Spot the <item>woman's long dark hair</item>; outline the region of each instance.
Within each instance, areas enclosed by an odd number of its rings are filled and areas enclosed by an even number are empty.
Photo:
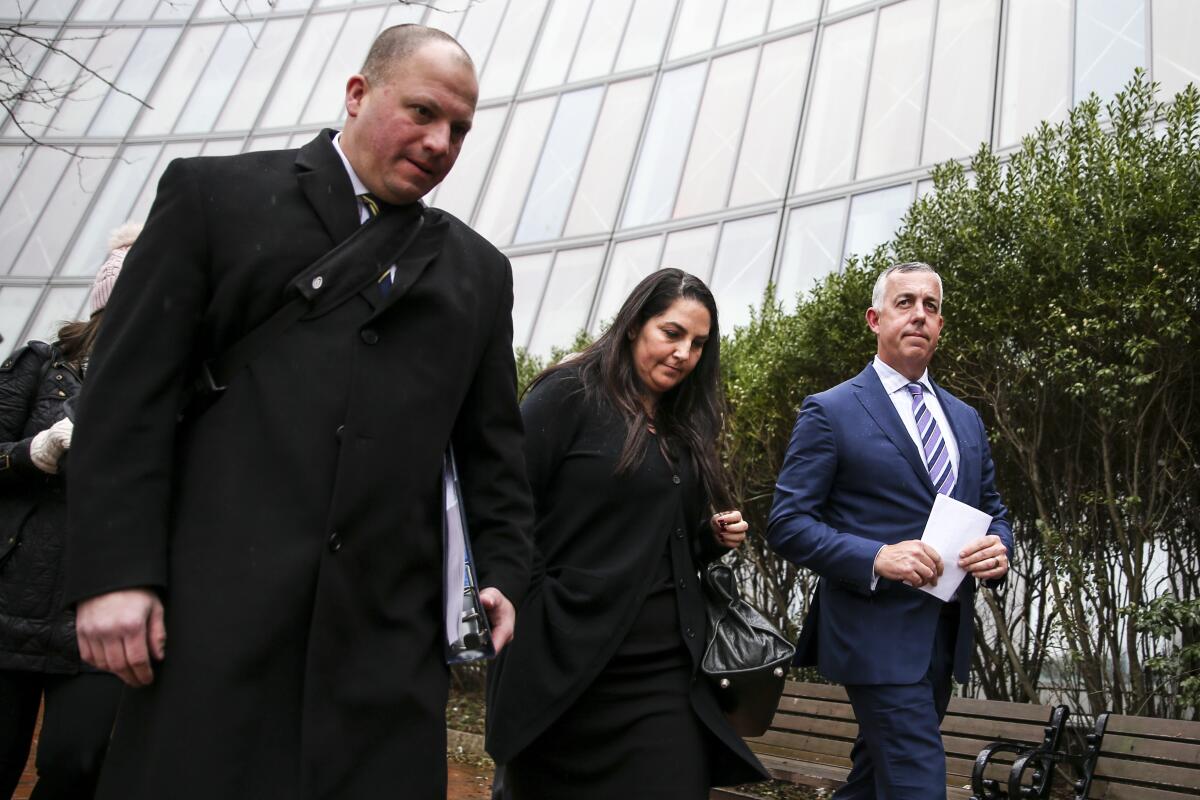
[[[58,330],[55,346],[60,352],[63,360],[74,367],[79,368],[90,354],[95,342],[103,311],[98,311],[87,320],[72,321],[64,323]]]
[[[720,334],[716,304],[712,294],[702,280],[679,269],[669,268],[654,272],[639,283],[624,302],[609,329],[578,355],[546,369],[529,385],[531,389],[558,369],[578,369],[587,399],[604,398],[618,410],[626,422],[626,438],[618,461],[617,474],[629,473],[640,464],[653,425],[666,455],[671,458],[672,442],[685,444],[699,473],[710,502],[720,509],[731,507],[726,474],[718,453],[724,409],[719,373]],[[677,385],[661,395],[652,420],[643,403],[645,391],[634,369],[632,344],[648,320],[666,311],[677,299],[691,299],[705,306],[710,316],[710,332],[697,364],[691,373]]]

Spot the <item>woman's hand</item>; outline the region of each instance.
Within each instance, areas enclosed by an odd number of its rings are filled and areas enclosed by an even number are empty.
[[[30,457],[35,466],[42,471],[49,474],[56,474],[58,470],[58,463],[63,454],[70,448],[73,431],[73,423],[69,418],[65,418],[35,435],[30,443]]]
[[[735,509],[731,511],[719,512],[711,517],[710,522],[716,542],[720,545],[731,549],[737,547],[745,540],[749,525],[743,519],[740,511]]]

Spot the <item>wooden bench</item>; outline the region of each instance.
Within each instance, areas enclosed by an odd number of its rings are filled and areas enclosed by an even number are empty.
[[[770,730],[762,736],[746,740],[774,778],[817,788],[835,789],[844,783],[850,768],[850,751],[858,729],[846,693],[841,687],[788,681]],[[1044,744],[1049,736],[1060,735],[1066,712],[1060,710],[1057,730],[1047,731],[1055,710],[1051,706],[952,698],[942,725],[943,742],[946,748],[948,797],[961,800],[971,797],[971,778],[977,756],[988,744],[1001,739],[1028,747]],[[1015,754],[998,752],[986,769],[986,777],[1006,783]],[[714,791],[712,798],[738,796]],[[1026,785],[1031,783],[1033,772],[1028,770]]]
[[[958,800],[1048,796],[1050,789],[1059,797],[1073,794],[1075,800],[1181,800],[1200,797],[1200,723],[1104,714],[1091,726],[1070,728],[1066,707],[956,698],[952,698],[941,728],[946,755],[948,798]],[[847,697],[842,687],[789,681],[768,732],[746,741],[775,779],[818,788],[835,789],[844,783],[850,768],[849,754],[858,728]],[[746,797],[729,790],[713,790],[711,799]]]

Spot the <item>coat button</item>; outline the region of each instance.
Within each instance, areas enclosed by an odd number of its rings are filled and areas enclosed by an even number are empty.
[[[342,547],[342,540],[339,533],[335,531],[330,536],[328,542],[328,548],[331,553],[337,553]]]
[[[680,590],[682,590],[686,589],[687,584],[685,579],[680,579],[678,582],[678,586]]]
[[[313,278],[311,282],[311,287],[315,290],[319,290],[323,285],[323,277],[319,275]]]
[[[675,537],[678,539],[682,539],[684,536],[684,531],[680,528],[675,529]]]
[[[338,426],[335,432],[335,436],[338,441],[342,439],[345,428],[345,424]]]
[[[672,478],[672,482],[677,485],[681,483],[681,479],[679,475],[673,475]]]
[[[59,381],[63,381],[65,379],[64,378],[63,374],[59,373],[55,375],[55,379]]]
[[[689,626],[686,630],[686,634],[688,638],[695,638],[695,631],[690,627]]]
[[[361,338],[366,344],[371,345],[378,343],[379,339],[379,335],[372,329],[368,328],[363,330],[359,333]]]

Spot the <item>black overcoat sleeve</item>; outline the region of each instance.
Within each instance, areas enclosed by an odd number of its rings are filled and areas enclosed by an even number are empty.
[[[516,375],[512,344],[512,276],[510,264],[503,259],[504,282],[482,358],[457,417],[452,438],[463,487],[469,532],[481,587],[496,587],[512,602],[519,605],[527,590],[530,573],[529,533],[534,522],[522,450],[522,424],[516,398]]]
[[[192,352],[209,298],[205,208],[195,160],[175,160],[165,171],[143,232],[128,253],[108,305],[78,403],[71,453],[72,478],[68,486],[68,536],[66,600],[71,603],[110,591],[136,587],[165,587],[167,580],[168,529],[177,420],[185,379],[192,373]]]

